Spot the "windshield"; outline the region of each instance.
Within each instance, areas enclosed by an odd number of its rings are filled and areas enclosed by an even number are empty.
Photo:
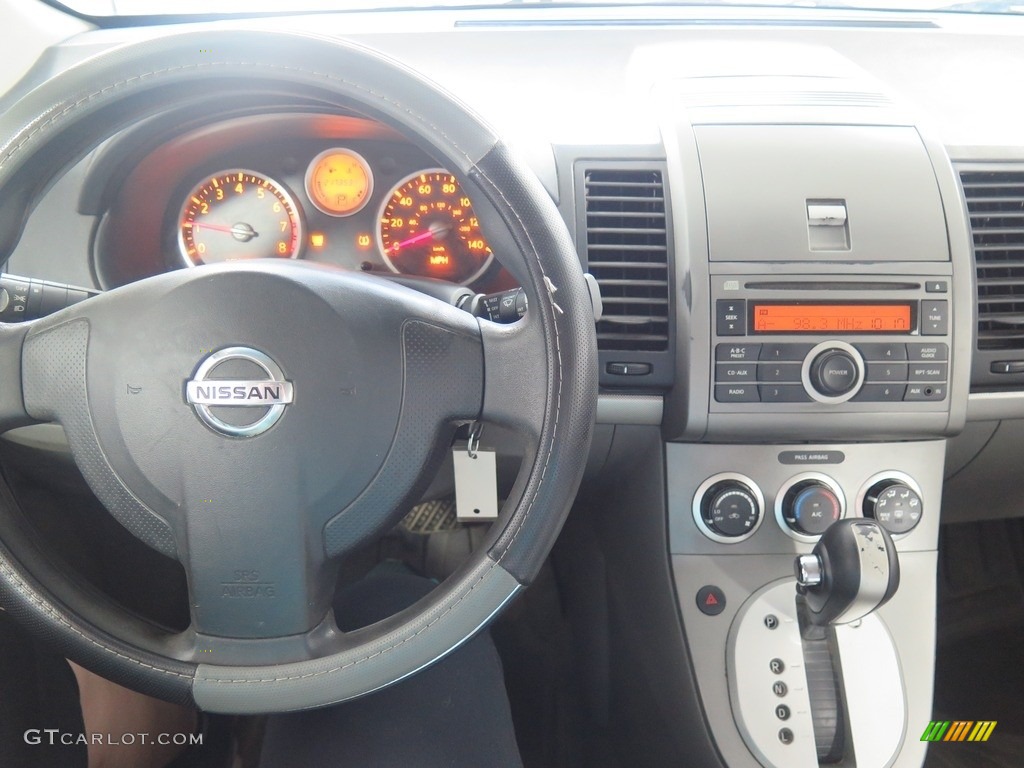
[[[291,0],[283,10],[280,0],[62,0],[48,0],[52,4],[66,7],[77,14],[94,17],[131,16],[192,16],[277,14],[284,13],[373,10],[383,9],[507,6],[533,7],[548,5],[608,5],[719,6],[797,7],[807,9],[857,10],[927,12],[1024,13],[1024,0],[904,0],[894,3],[878,0],[703,0],[685,2],[659,0],[631,3],[614,0],[474,0]]]

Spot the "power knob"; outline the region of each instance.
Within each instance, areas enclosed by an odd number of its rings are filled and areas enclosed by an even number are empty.
[[[874,482],[867,491],[864,498],[863,509],[864,516],[875,519],[888,533],[896,535],[909,532],[920,522],[923,511],[923,505],[920,493],[913,481],[890,477]]]
[[[854,347],[844,342],[830,341],[815,346],[806,357],[802,369],[802,380],[806,391],[813,399],[823,403],[836,404],[845,402],[854,396],[863,384],[865,368],[861,355]]]

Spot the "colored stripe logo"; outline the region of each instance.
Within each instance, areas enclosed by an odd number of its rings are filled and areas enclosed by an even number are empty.
[[[956,742],[983,742],[988,740],[997,724],[997,721],[932,721],[928,725],[921,737],[920,741],[935,742],[943,741]]]

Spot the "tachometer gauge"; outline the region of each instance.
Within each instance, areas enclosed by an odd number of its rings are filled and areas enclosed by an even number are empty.
[[[313,159],[305,175],[305,188],[310,199],[319,210],[333,216],[349,216],[361,210],[368,201],[373,189],[372,174],[368,164],[359,154],[343,148],[325,150]]]
[[[302,226],[296,205],[282,186],[271,179],[248,170],[228,170],[207,178],[194,187],[187,196],[178,219],[178,241],[180,253],[188,266],[243,259],[266,258],[292,258],[297,257],[302,236]]]
[[[482,234],[470,201],[453,175],[444,169],[433,169],[415,173],[402,180],[385,200],[379,217],[378,242],[385,261],[391,270],[398,273],[438,278],[460,283],[470,283],[484,272],[493,258],[492,251]]]

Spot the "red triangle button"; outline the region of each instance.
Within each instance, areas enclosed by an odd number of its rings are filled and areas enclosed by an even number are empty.
[[[725,609],[727,600],[726,596],[719,587],[712,585],[706,585],[699,589],[696,595],[696,604],[698,609],[704,614],[710,616],[716,616],[722,613]]]

